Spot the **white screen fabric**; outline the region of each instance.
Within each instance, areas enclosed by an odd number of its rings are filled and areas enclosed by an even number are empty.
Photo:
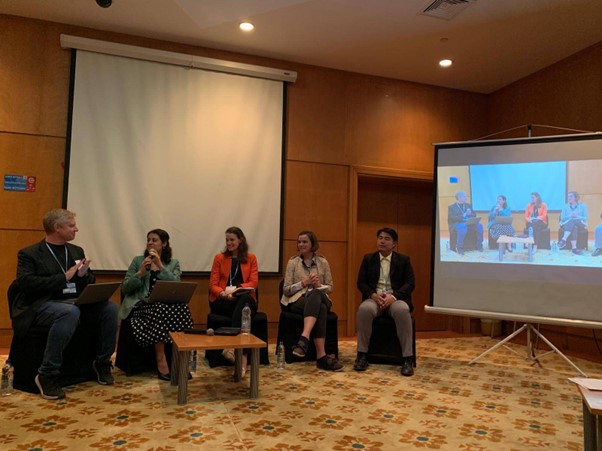
[[[433,264],[431,299],[430,307],[462,311],[474,311],[501,316],[508,315],[552,319],[562,324],[567,320],[596,322],[602,326],[602,304],[599,293],[602,287],[602,257],[591,256],[594,246],[594,231],[602,222],[602,135],[596,134],[517,140],[439,144],[435,146],[435,194]],[[536,165],[543,162],[542,168],[547,168],[549,162],[562,162],[565,169],[562,173],[549,172],[548,177],[558,177],[557,183],[565,188],[564,199],[571,190],[578,191],[589,212],[587,227],[589,234],[589,249],[576,256],[569,250],[560,250],[553,248],[559,232],[558,211],[549,223],[551,249],[539,248],[530,262],[525,248],[518,244],[513,253],[506,253],[501,261],[497,244],[489,250],[487,240],[488,212],[478,211],[485,233],[483,253],[476,250],[461,255],[446,247],[450,241],[447,229],[448,206],[455,202],[454,194],[462,185],[469,196],[482,187],[477,186],[472,179],[462,180],[475,165],[515,165],[519,163],[532,163]],[[513,225],[516,235],[524,233],[524,212],[532,191],[531,180],[516,176],[512,181],[523,186],[512,187],[521,201],[513,201],[512,210],[517,213]],[[503,194],[504,183],[497,185],[496,177],[490,177],[490,206],[495,205],[497,194]],[[542,185],[549,182],[545,177],[537,176]]]
[[[224,249],[224,231],[230,226],[239,226],[245,234],[252,252],[257,255],[260,272],[278,272],[280,266],[281,200],[282,194],[284,87],[282,82],[199,70],[78,50],[76,59],[66,208],[76,212],[79,232],[74,242],[84,247],[94,269],[107,270],[125,270],[135,255],[140,255],[145,249],[146,233],[153,228],[163,228],[170,234],[173,257],[179,259],[183,272],[210,272],[214,255]]]

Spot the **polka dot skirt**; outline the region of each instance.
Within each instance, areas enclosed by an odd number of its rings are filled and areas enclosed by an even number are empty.
[[[135,339],[139,346],[145,347],[161,342],[172,343],[168,333],[180,331],[184,329],[193,327],[193,322],[189,308],[187,304],[166,304],[159,302],[150,304],[143,302],[139,302],[132,310],[130,315],[131,319],[131,325]]]

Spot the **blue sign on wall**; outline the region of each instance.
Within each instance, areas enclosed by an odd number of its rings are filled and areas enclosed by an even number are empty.
[[[14,175],[4,175],[4,191],[30,192],[36,192],[36,177],[32,176]]]

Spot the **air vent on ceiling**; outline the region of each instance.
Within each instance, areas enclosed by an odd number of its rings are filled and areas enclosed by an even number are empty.
[[[432,2],[419,14],[442,19],[450,20],[460,13],[472,3],[476,2],[478,0],[436,0]]]

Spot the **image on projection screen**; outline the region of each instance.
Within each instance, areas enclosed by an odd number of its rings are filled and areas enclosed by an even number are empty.
[[[283,151],[284,82],[200,70],[83,51],[78,51],[76,59],[66,207],[76,212],[79,231],[76,243],[84,247],[95,269],[124,271],[134,256],[144,252],[147,232],[155,228],[165,229],[170,235],[173,254],[185,272],[210,272],[214,255],[225,248],[224,231],[231,226],[239,226],[246,235],[250,251],[257,255],[260,272],[268,273],[280,271],[281,215]]]
[[[595,251],[602,246],[602,136],[598,134],[497,141],[441,144],[435,147],[435,187],[434,242],[432,258],[433,274],[431,306],[552,318],[602,321],[602,302],[596,294],[602,289],[602,249]]]
[[[441,216],[437,233],[439,242],[439,258],[441,262],[484,263],[511,265],[536,265],[600,267],[600,260],[593,258],[587,258],[596,247],[593,231],[597,225],[602,223],[601,213],[602,205],[598,197],[602,190],[602,178],[587,179],[587,174],[596,167],[602,172],[602,154],[601,159],[585,160],[538,161],[526,163],[511,163],[479,164],[456,166],[439,166],[437,180],[439,212]],[[587,180],[587,189],[583,184]]]

